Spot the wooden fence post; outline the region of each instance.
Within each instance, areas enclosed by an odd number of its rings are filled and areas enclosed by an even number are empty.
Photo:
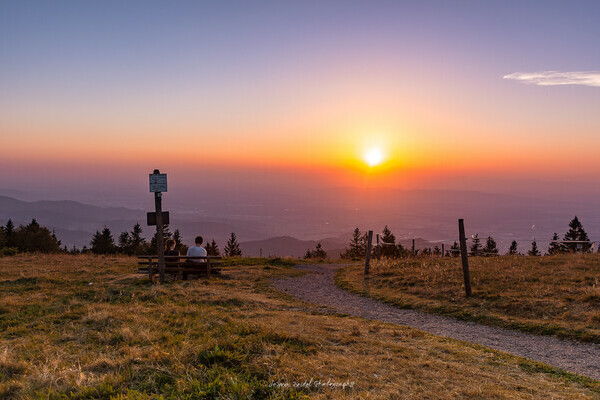
[[[445,255],[445,246],[444,248],[445,244],[443,242],[441,245],[441,257],[444,257]]]
[[[415,239],[412,239],[412,255],[414,258],[415,254]]]
[[[464,225],[463,219],[458,219],[459,229],[460,251],[461,252],[462,264],[466,297],[470,297],[472,294],[471,288],[469,267],[466,241]]]
[[[364,274],[367,275],[369,274],[370,261],[372,244],[373,232],[372,230],[368,230],[368,235],[366,247],[365,262],[365,269]]]

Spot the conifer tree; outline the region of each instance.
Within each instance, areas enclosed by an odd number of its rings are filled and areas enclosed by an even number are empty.
[[[20,226],[12,231],[11,238],[11,247],[16,247],[21,252],[31,252],[56,253],[60,251],[61,242],[57,239],[56,235],[47,228],[40,226],[36,219],[32,219],[31,223],[25,226]]]
[[[207,243],[205,248],[208,256],[215,256],[217,257],[221,255],[217,244],[215,240],[214,239],[209,243]]]
[[[228,257],[241,256],[242,254],[241,250],[237,241],[236,235],[232,232],[230,237],[224,248],[225,256]]]
[[[322,247],[321,242],[317,243],[315,250],[312,253],[313,258],[322,259],[323,259],[327,258],[327,254],[325,250]]]
[[[508,255],[516,255],[520,253],[518,253],[517,242],[514,240],[513,240],[509,248]]]
[[[381,256],[386,257],[397,257],[398,253],[397,248],[395,244],[396,240],[395,236],[388,227],[387,224],[384,229],[380,238],[380,242],[382,243],[381,248]]]
[[[367,234],[362,234],[357,226],[354,231],[348,247],[344,253],[342,254],[342,258],[356,260],[364,257],[366,250]]]
[[[15,229],[13,221],[9,219],[6,224],[5,228],[6,246],[7,247],[16,247],[14,241],[14,236],[13,238],[14,233],[14,229]]]
[[[131,250],[132,254],[139,255],[148,252],[148,245],[146,241],[142,236],[142,229],[139,223],[136,223],[133,227],[130,236],[130,240]]]
[[[109,228],[105,227],[102,232],[96,231],[91,241],[91,251],[95,254],[110,254],[116,252],[116,248],[112,234]]]
[[[559,237],[557,233],[554,233],[549,247],[548,252],[549,255],[553,255],[563,253],[565,252],[565,248],[563,244],[560,241]]]
[[[577,216],[575,216],[569,224],[569,229],[565,235],[564,238],[565,241],[589,241],[589,238]],[[579,250],[583,252],[587,252],[591,245],[588,243],[564,243],[565,247],[571,252],[576,252]]]
[[[539,256],[541,255],[537,247],[537,242],[536,244],[535,238],[534,241],[533,240],[532,245],[531,250],[528,251],[528,255],[531,256]]]
[[[441,250],[439,246],[437,245],[436,245],[433,250],[433,255],[439,256],[440,254],[441,256]]]
[[[449,252],[450,256],[455,257],[459,257],[460,255],[460,249],[459,244],[455,241],[451,247]]]
[[[126,231],[124,232],[123,232],[119,235],[118,244],[119,251],[124,254],[131,255],[132,255],[132,251],[131,240],[129,233]]]
[[[480,255],[482,250],[480,241],[482,240],[478,237],[478,233],[473,236],[473,243],[471,246],[470,251],[470,255],[472,256],[476,256]]]
[[[483,251],[487,256],[492,255],[498,254],[498,250],[496,241],[490,236],[487,237],[485,248],[484,246]]]

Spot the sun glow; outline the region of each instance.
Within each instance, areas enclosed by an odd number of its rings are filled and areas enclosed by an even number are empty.
[[[377,166],[378,165],[382,163],[384,159],[384,155],[380,148],[373,148],[368,150],[364,153],[363,157],[366,163],[371,167]]]

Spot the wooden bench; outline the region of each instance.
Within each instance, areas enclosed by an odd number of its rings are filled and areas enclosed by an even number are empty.
[[[209,279],[212,273],[220,274],[222,269],[217,267],[222,264],[218,261],[221,257],[210,256],[198,257],[176,256],[165,256],[165,274],[176,275],[181,275],[183,280],[187,280],[188,275],[206,275]],[[142,255],[137,258],[143,261],[138,261],[139,268],[138,273],[148,274],[150,279],[154,281],[155,276],[159,274],[159,257],[156,255]]]

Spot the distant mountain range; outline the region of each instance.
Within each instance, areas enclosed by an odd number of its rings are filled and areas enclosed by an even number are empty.
[[[494,237],[504,252],[512,240],[517,240],[520,251],[527,251],[534,237],[541,249],[545,249],[554,232],[564,235],[573,216],[578,215],[592,241],[600,240],[600,209],[594,204],[574,201],[559,201],[548,198],[536,198],[468,191],[438,190],[407,190],[389,189],[367,190],[339,188],[325,190],[285,192],[274,190],[266,192],[223,190],[206,190],[201,192],[181,193],[172,192],[163,204],[163,209],[171,211],[171,230],[179,229],[186,243],[191,244],[195,236],[202,235],[208,240],[214,239],[222,250],[231,232],[235,232],[245,254],[258,256],[262,248],[263,255],[300,256],[320,242],[332,256],[347,248],[353,228],[359,227],[363,232],[371,228],[377,234],[387,225],[403,245],[410,248],[412,238],[418,238],[416,248],[431,247],[445,242],[448,247],[458,237],[457,218],[464,218],[467,236],[478,234],[483,240],[488,236]],[[22,193],[0,190],[11,195],[0,196],[0,224],[4,225],[9,217],[17,224],[26,224],[33,218],[52,229],[67,247],[88,245],[94,232],[109,226],[116,240],[120,232],[131,229],[136,222],[141,224],[147,237],[151,237],[155,228],[146,226],[146,212],[142,209],[118,207],[103,207],[72,201],[24,201],[16,198],[33,199]]]

